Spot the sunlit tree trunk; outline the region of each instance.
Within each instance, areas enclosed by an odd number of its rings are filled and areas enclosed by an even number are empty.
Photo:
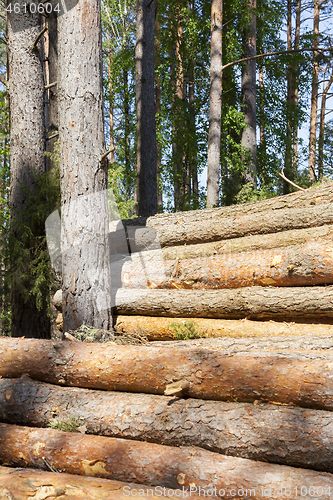
[[[333,83],[333,69],[331,69],[331,73],[330,78],[326,86],[324,87],[321,100],[321,105],[320,120],[319,131],[318,154],[318,178],[322,180],[324,173],[324,148],[325,126],[325,122],[326,104],[329,91]]]
[[[81,324],[91,325],[97,328],[108,329],[112,326],[110,268],[108,241],[109,227],[106,191],[107,185],[107,163],[105,151],[103,116],[102,67],[102,52],[100,0],[81,0],[58,19],[59,74],[58,94],[60,154],[62,240],[63,302],[64,331],[78,328]]]
[[[244,113],[246,126],[242,133],[241,146],[246,149],[249,153],[246,170],[243,177],[244,184],[252,183],[255,190],[257,186],[256,174],[257,176],[256,159],[257,154],[256,149],[256,61],[252,60],[245,63],[242,69],[242,109]],[[256,7],[256,0],[248,0],[251,20],[246,29],[243,37],[244,57],[251,57],[256,55],[256,16],[253,11]]]
[[[309,177],[312,182],[316,179],[315,166],[316,168],[316,136],[317,118],[318,96],[318,77],[319,73],[318,52],[314,51],[313,55],[312,76],[311,108],[310,119],[309,142],[309,158],[308,167]],[[320,8],[320,0],[314,0],[313,36],[313,47],[318,49],[319,38]]]
[[[210,100],[209,123],[208,150],[207,192],[207,207],[214,207],[219,205],[220,169],[220,154],[221,132],[221,117],[222,95],[222,28],[223,6],[223,0],[212,0],[211,9],[211,54],[210,77]]]
[[[47,75],[46,84],[54,84],[57,82],[58,74],[58,61],[57,38],[57,12],[53,12],[46,18],[47,34],[47,50],[45,51],[46,61],[46,73]],[[57,91],[57,85],[54,85],[47,90],[46,123],[47,138],[46,147],[46,151],[50,153],[54,153],[55,144],[58,140],[58,114]],[[47,154],[46,161],[46,165],[48,170],[52,169],[56,164],[53,157]]]
[[[136,7],[136,24],[137,34],[135,55],[136,59],[136,100],[137,122],[137,187],[138,215],[143,216],[149,216],[157,213],[157,161],[156,138],[155,101],[154,95],[155,77],[155,47],[154,43],[155,29],[155,0],[137,0]]]

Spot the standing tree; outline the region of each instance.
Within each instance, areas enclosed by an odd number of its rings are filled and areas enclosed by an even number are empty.
[[[221,123],[221,109],[222,87],[222,24],[223,0],[212,0],[211,9],[211,44],[210,91],[209,131],[208,144],[208,162],[207,185],[207,207],[211,207],[218,206],[219,202],[220,164]]]
[[[111,325],[111,306],[110,259],[107,242],[108,226],[108,212],[106,192],[107,184],[107,165],[104,141],[102,83],[102,52],[100,0],[81,0],[77,3],[72,0],[67,3],[72,8],[58,18],[58,96],[60,155],[63,267],[63,295],[64,329],[77,328],[84,323],[99,328],[109,329]]]
[[[252,183],[254,188],[257,189],[256,173],[257,175],[256,160],[256,60],[249,60],[244,65],[242,69],[242,109],[244,113],[245,121],[245,127],[242,133],[241,144],[249,153],[249,158],[243,180],[245,184]],[[249,22],[244,30],[243,40],[244,54],[245,58],[256,56],[256,15],[253,10],[256,8],[256,0],[247,0],[248,4],[250,18]]]
[[[136,196],[138,204],[137,210],[139,216],[149,216],[157,213],[157,159],[156,136],[155,105],[154,91],[155,81],[155,43],[154,39],[155,31],[155,0],[137,0],[136,11],[137,35],[135,55],[136,59],[136,100],[137,122],[137,187]]]
[[[7,12],[8,56],[8,88],[10,103],[10,138],[11,170],[10,206],[11,214],[10,257],[11,279],[11,302],[12,336],[18,336],[48,338],[50,334],[50,326],[47,314],[47,302],[48,288],[43,289],[39,304],[34,293],[36,280],[31,268],[31,260],[40,258],[38,254],[41,249],[37,246],[44,234],[44,223],[35,217],[34,206],[39,195],[36,177],[45,173],[44,101],[43,54],[40,34],[42,27],[41,23],[42,15],[30,12],[24,0],[13,1],[8,1],[6,5]]]

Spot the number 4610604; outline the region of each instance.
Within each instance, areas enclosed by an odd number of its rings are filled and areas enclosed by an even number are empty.
[[[50,3],[24,3],[22,4],[18,3],[14,3],[10,2],[5,11],[16,14],[25,13],[29,13],[33,14],[37,13],[42,14],[50,14],[53,12],[60,13],[60,7],[59,3],[53,5]]]

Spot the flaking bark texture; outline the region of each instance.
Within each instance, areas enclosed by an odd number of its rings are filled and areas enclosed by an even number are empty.
[[[55,384],[87,388],[156,394],[163,394],[168,384],[179,381],[186,381],[190,384],[185,396],[198,399],[250,402],[257,400],[328,410],[333,410],[333,354],[327,346],[332,346],[332,342],[328,338],[326,346],[322,337],[318,341],[318,347],[314,351],[311,338],[306,346],[300,338],[293,343],[292,339],[275,340],[275,350],[272,349],[272,339],[254,342],[242,347],[246,338],[237,343],[234,339],[210,339],[167,345],[155,345],[129,346],[110,344],[93,344],[77,342],[54,342],[45,340],[41,342],[31,339],[0,338],[0,376],[8,378],[16,378],[26,374],[35,379]]]
[[[126,221],[124,225],[145,225],[156,230],[156,239],[162,247],[227,240],[255,234],[269,234],[292,230],[317,227],[333,223],[333,203],[328,202],[320,203],[320,196],[318,196],[320,204],[316,205],[316,198],[315,191],[309,190],[312,195],[305,200],[301,199],[297,207],[296,203],[285,204],[287,208],[283,208],[283,201],[279,203],[279,198],[275,199],[276,206],[263,205],[258,201],[258,206],[251,204],[244,204],[241,210],[237,207],[229,207],[218,209],[210,209],[179,214],[165,215],[158,215],[152,218]],[[233,210],[226,210],[232,208]]]
[[[42,470],[4,467],[0,467],[0,498],[4,499],[11,499],[30,500],[34,499],[65,500],[124,500],[124,493],[140,489],[145,492],[145,498],[153,499],[160,498],[174,498],[176,493],[170,490],[169,495],[164,495],[162,490],[158,495],[153,493],[153,489],[146,485],[140,485],[132,483],[126,483],[118,481],[79,476],[71,474],[50,472]],[[201,498],[195,495],[196,500]]]
[[[333,473],[333,428],[331,412],[262,404],[228,403],[141,394],[117,393],[84,389],[61,387],[34,381],[25,376],[19,379],[0,379],[0,419],[5,423],[42,427],[47,427],[50,422],[66,422],[69,417],[79,421],[81,432],[119,438],[132,439],[173,446],[196,446],[227,455],[324,471]]]
[[[332,323],[333,315],[333,286],[314,286],[310,287],[247,287],[234,289],[214,290],[153,290],[121,289],[116,292],[116,314],[127,315],[160,316],[173,318],[182,317],[192,318],[201,317],[221,319],[266,319],[290,321],[306,321],[328,323]]]
[[[107,161],[100,159],[105,151],[103,125],[102,54],[100,1],[82,0],[58,18],[58,45],[59,53],[58,76],[58,89],[61,191],[62,205],[61,211],[62,221],[63,281],[63,312],[65,329],[74,329],[84,324],[106,329],[111,326],[110,299],[110,270],[107,240],[108,227],[107,188]]]
[[[143,442],[97,436],[92,436],[47,429],[38,429],[0,424],[0,436],[2,445],[0,449],[0,461],[12,465],[46,468],[45,460],[58,470],[74,474],[107,478],[178,489],[183,487],[187,489],[200,487],[207,490],[217,489],[215,495],[228,499],[235,498],[235,494],[231,490],[256,490],[255,498],[266,498],[263,489],[272,487],[271,499],[285,499],[290,498],[287,492],[279,491],[280,487],[292,489],[311,486],[319,492],[317,499],[328,498],[319,488],[324,486],[333,488],[333,476],[327,473],[257,462],[241,458],[224,456],[195,447],[185,447],[177,448]],[[250,497],[247,493],[239,496]]]
[[[27,237],[28,231],[26,226],[30,224],[30,219],[26,212],[30,209],[30,218],[33,207],[27,202],[33,195],[38,199],[35,177],[45,172],[44,104],[43,55],[41,39],[34,47],[35,40],[42,28],[41,17],[38,13],[33,14],[29,13],[29,8],[23,0],[17,2],[9,1],[5,4],[12,7],[7,11],[8,27],[8,74],[9,78],[8,87],[10,107],[10,159],[11,175],[10,194],[9,198],[11,210],[11,230],[15,239],[22,242],[19,258],[17,248],[14,254],[15,261],[10,263],[15,271],[18,259],[23,259],[23,264],[16,269],[16,274],[11,283],[11,310],[12,336],[20,336],[46,338],[50,338],[50,324],[47,314],[47,305],[44,299],[40,308],[37,307],[35,295],[29,294],[35,285],[35,277],[31,278],[30,263],[27,259],[26,254],[32,256],[31,252],[35,245],[34,238],[42,237],[44,233],[44,220],[29,226],[32,235],[31,239]]]
[[[287,322],[267,321],[253,321],[244,319],[240,320],[225,320],[202,318],[173,318],[146,316],[124,316],[120,315],[116,319],[114,327],[116,331],[126,333],[135,333],[139,332],[147,337],[149,341],[168,340],[175,339],[177,331],[186,335],[192,325],[194,330],[192,335],[200,337],[228,337],[232,338],[239,337],[270,337],[279,336],[283,337],[287,336],[320,335],[333,335],[333,325],[319,324],[311,324]]]
[[[148,288],[179,289],[208,289],[235,288],[251,286],[305,286],[325,284],[326,285],[333,284],[333,240],[331,234],[329,239],[323,240],[318,239],[310,241],[302,245],[295,245],[283,248],[274,248],[267,250],[255,250],[248,252],[241,252],[182,260],[178,262],[170,261],[159,262],[156,266],[156,282],[152,279],[148,283]],[[140,259],[136,259],[122,264],[122,284],[124,288],[147,288],[147,264]],[[162,265],[165,273],[165,280],[160,281],[160,274]]]

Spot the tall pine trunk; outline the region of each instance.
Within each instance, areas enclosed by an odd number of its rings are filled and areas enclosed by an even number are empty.
[[[44,235],[44,220],[31,225],[29,213],[33,212],[32,195],[38,197],[35,180],[35,175],[45,173],[44,101],[43,48],[41,39],[35,44],[36,38],[42,27],[40,14],[25,13],[24,0],[19,0],[14,4],[20,8],[14,10],[13,2],[7,2],[7,9],[8,61],[10,116],[11,179],[10,200],[12,234],[15,246],[11,250],[11,267],[15,269],[11,285],[11,303],[12,337],[31,337],[48,338],[50,334],[50,324],[47,314],[47,299],[43,296],[41,307],[37,308],[36,297],[31,293],[36,279],[32,274],[29,261],[33,255],[36,240]],[[27,236],[27,224],[31,233]]]
[[[137,0],[136,7],[136,48],[135,52],[136,62],[136,100],[137,122],[137,193],[136,195],[138,204],[137,211],[139,216],[150,216],[157,213],[157,160],[156,137],[155,103],[154,94],[155,70],[155,63],[154,59],[155,55],[154,45],[155,27],[155,0]]]
[[[256,177],[257,173],[256,156],[257,158],[256,143],[256,60],[251,60],[246,62],[242,69],[242,109],[244,114],[246,126],[242,132],[241,145],[248,153],[245,158],[246,164],[246,169],[243,176],[243,181],[245,184],[252,183],[254,188],[257,189],[257,181]],[[256,7],[256,0],[247,0],[250,16],[250,21],[244,32],[243,39],[243,43],[244,57],[251,57],[256,55],[256,15],[253,11]]]
[[[157,150],[157,202],[158,212],[161,213],[163,212],[163,197],[162,174],[162,146],[161,141],[159,135],[161,132],[161,122],[160,118],[161,108],[161,81],[160,76],[158,71],[156,71],[155,78],[156,111],[155,109],[156,116],[157,136],[156,144]],[[159,1],[155,0],[155,66],[159,69],[160,61],[160,37],[161,29],[159,19],[158,17],[159,13]]]
[[[64,331],[76,328],[83,324],[106,329],[111,326],[111,294],[110,271],[107,237],[109,230],[106,190],[107,186],[107,161],[103,155],[105,151],[103,123],[102,66],[102,50],[100,0],[82,0],[58,19],[59,65],[58,103],[59,108],[60,163],[62,210],[63,292]]]
[[[208,152],[207,192],[207,207],[214,207],[219,205],[220,166],[221,119],[222,93],[222,28],[223,6],[223,0],[212,0],[211,9],[211,55],[210,78],[210,100],[209,123]]]
[[[315,182],[316,176],[316,136],[317,118],[318,96],[318,83],[319,73],[318,52],[314,51],[313,54],[312,77],[311,107],[310,118],[309,145],[309,154],[308,171],[310,180]],[[313,36],[313,47],[318,49],[319,37],[320,9],[320,0],[314,0]]]
[[[57,83],[58,73],[57,74],[58,60],[57,35],[57,12],[53,12],[46,18],[47,34],[47,40],[45,53],[46,59],[46,73],[47,77],[46,82],[48,85]],[[57,85],[55,85],[46,90],[46,120],[45,124],[47,133],[46,151],[52,154],[56,143],[58,139],[58,116],[57,93]],[[49,170],[56,166],[56,162],[54,160],[54,156],[47,155],[46,160],[47,170]]]
[[[333,70],[332,68],[330,77],[326,85],[323,90],[321,101],[321,108],[320,119],[319,132],[318,155],[318,178],[321,180],[324,174],[324,148],[325,128],[325,124],[326,104],[329,91],[333,83]]]

